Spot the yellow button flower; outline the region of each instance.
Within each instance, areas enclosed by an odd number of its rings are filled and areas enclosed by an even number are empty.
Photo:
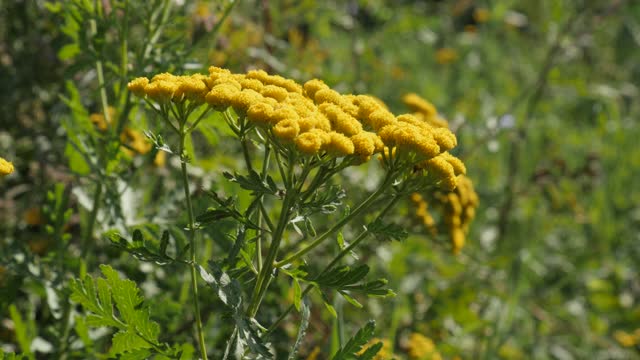
[[[0,158],[0,177],[5,176],[14,172],[14,167],[12,163],[8,161],[1,157]]]

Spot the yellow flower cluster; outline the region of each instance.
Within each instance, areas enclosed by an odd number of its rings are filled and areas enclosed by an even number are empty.
[[[455,49],[444,47],[446,48],[441,48],[436,51],[436,55],[435,56],[436,60],[439,64],[444,65],[450,64],[458,60],[459,57],[457,52]]]
[[[8,161],[1,157],[0,158],[0,177],[5,176],[14,172],[14,167],[12,163]]]
[[[409,337],[407,344],[407,348],[409,359],[416,360],[443,360],[439,352],[438,352],[434,343],[431,339],[421,334],[417,333],[412,333]]]
[[[438,191],[434,194],[433,205],[439,209],[442,215],[442,220],[447,229],[453,248],[453,252],[457,255],[465,243],[465,239],[479,203],[479,198],[473,187],[472,181],[464,175],[459,175],[457,179],[458,186],[453,191],[445,192]],[[430,233],[435,234],[436,230],[434,223],[434,219],[428,211],[428,205],[425,199],[419,193],[413,193],[410,198],[411,202],[416,208],[415,215]]]
[[[458,180],[458,185],[454,191],[447,193],[440,193],[435,196],[436,200],[440,202],[440,205],[443,210],[443,219],[448,229],[453,247],[453,252],[457,255],[465,243],[465,239],[469,229],[469,225],[475,216],[475,213],[479,203],[479,198],[473,187],[472,181],[465,176],[460,176]]]
[[[436,108],[433,104],[414,93],[405,94],[402,99],[403,103],[413,112],[413,115],[435,127],[440,127],[449,128],[448,121],[441,117],[439,115]]]
[[[428,210],[428,204],[426,200],[418,193],[412,193],[410,197],[411,202],[416,208],[415,215],[420,222],[432,235],[436,234],[435,222]]]
[[[632,347],[640,344],[640,327],[632,333],[630,333],[620,330],[614,332],[613,336],[617,342],[621,345],[625,347]]]
[[[146,78],[137,78],[130,82],[128,87],[133,93],[159,102],[188,100],[198,103],[205,102],[218,111],[232,107],[237,114],[254,124],[268,129],[278,141],[284,144],[292,144],[302,153],[310,155],[325,153],[338,157],[353,156],[366,160],[373,154],[382,152],[385,147],[396,148],[400,151],[416,154],[419,160],[430,159],[456,146],[457,142],[455,135],[446,128],[433,126],[429,122],[409,114],[395,116],[373,97],[364,95],[343,95],[333,90],[319,79],[313,79],[301,85],[292,80],[258,70],[249,71],[245,74],[234,74],[225,69],[210,67],[208,76],[203,75],[177,76],[165,73],[157,75],[150,80]]]

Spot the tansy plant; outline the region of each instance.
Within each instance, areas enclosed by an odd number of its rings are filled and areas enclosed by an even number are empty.
[[[310,292],[317,290],[328,310],[335,315],[336,311],[330,304],[329,295],[335,292],[359,308],[358,294],[382,297],[393,295],[383,279],[367,279],[368,265],[356,262],[345,266],[345,257],[367,238],[400,239],[407,235],[401,228],[385,221],[397,202],[415,192],[433,192],[439,188],[453,190],[465,169],[463,162],[447,152],[456,146],[456,137],[448,128],[434,126],[430,122],[411,114],[395,116],[377,99],[364,95],[342,95],[317,78],[300,85],[292,80],[258,70],[236,75],[225,69],[211,67],[208,74],[181,76],[163,73],[150,78],[140,77],[129,82],[128,89],[146,103],[162,120],[177,142],[167,144],[161,135],[148,134],[160,150],[174,148],[179,159],[187,215],[188,251],[178,251],[174,258],[167,255],[168,233],[164,235],[158,248],[148,249],[138,231],[131,242],[114,233],[112,240],[141,259],[163,263],[174,262],[186,264],[190,276],[193,309],[201,357],[206,359],[209,349],[198,296],[201,281],[214,290],[231,315],[233,326],[223,357],[231,356],[273,358],[268,337],[294,308],[299,310],[303,319],[297,338],[290,352],[290,359],[295,355],[309,322]],[[223,172],[224,178],[249,194],[249,205],[241,208],[236,196],[226,197],[213,191],[208,192],[212,202],[211,207],[201,214],[195,214],[189,178],[189,157],[185,149],[188,137],[201,123],[214,119],[224,122],[242,154],[245,167],[233,173]],[[231,219],[235,224],[231,237],[235,239],[228,253],[208,262],[208,268],[201,266],[199,233],[206,226]],[[376,157],[381,176],[376,187],[362,199],[347,198],[337,179],[351,168],[363,165]],[[261,306],[274,282],[292,283],[294,291],[293,302],[274,317],[272,311],[261,313]],[[373,334],[373,324],[368,324],[336,353],[334,358],[371,358],[382,346],[376,346],[357,355]],[[145,336],[134,328],[128,330],[148,352],[163,349],[153,339],[144,347]],[[334,258],[327,263],[317,263],[312,257],[314,253],[331,252],[330,245],[338,243]],[[350,239],[342,231],[347,225],[366,224]],[[321,221],[328,216],[334,217],[331,222]]]

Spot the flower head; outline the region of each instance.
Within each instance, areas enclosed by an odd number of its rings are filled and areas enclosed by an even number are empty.
[[[0,158],[0,177],[5,176],[14,172],[14,167],[12,163],[8,161],[1,157]]]

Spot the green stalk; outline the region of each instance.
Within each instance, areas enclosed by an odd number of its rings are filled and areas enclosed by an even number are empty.
[[[359,234],[357,238],[340,252],[324,270],[315,277],[319,278],[331,270],[338,262],[358,245],[362,241],[369,235],[369,231],[365,230]],[[295,307],[292,303],[266,331],[264,337],[274,331],[277,327]],[[391,208],[395,205],[400,198],[400,192],[389,202],[376,218],[376,220],[379,220],[386,215]],[[302,291],[301,297],[303,297],[309,293],[314,287],[313,285],[309,285]]]
[[[82,242],[81,257],[86,260],[88,257],[92,257],[89,250],[94,247],[93,246],[92,238],[93,230],[99,209],[99,205],[101,201],[103,188],[102,184],[99,180],[96,185],[95,193],[94,194],[92,208],[86,230],[82,238]]]
[[[382,183],[375,192],[370,195],[370,196],[348,215],[343,218],[332,227],[311,243],[297,252],[285,259],[276,263],[275,267],[281,267],[294,261],[300,258],[316,247],[320,245],[323,241],[336,232],[370,206],[379,196],[383,194],[393,179],[395,174],[393,171],[389,171]]]
[[[247,313],[250,317],[254,317],[258,309],[263,298],[269,283],[269,277],[274,267],[274,263],[285,228],[289,221],[291,205],[296,196],[295,191],[292,190],[287,192],[283,201],[282,207],[277,227],[272,236],[272,240],[265,260],[256,281],[255,291],[252,296],[251,302],[248,308]]]
[[[198,289],[196,265],[196,252],[195,229],[195,219],[191,199],[187,171],[187,164],[183,156],[186,134],[184,131],[184,123],[182,121],[180,143],[181,169],[184,191],[187,205],[189,226],[190,262],[189,261],[190,269],[192,294],[194,303],[194,308],[200,351],[203,360],[207,360],[206,345],[204,337],[203,327],[200,313],[200,309],[198,297]]]

